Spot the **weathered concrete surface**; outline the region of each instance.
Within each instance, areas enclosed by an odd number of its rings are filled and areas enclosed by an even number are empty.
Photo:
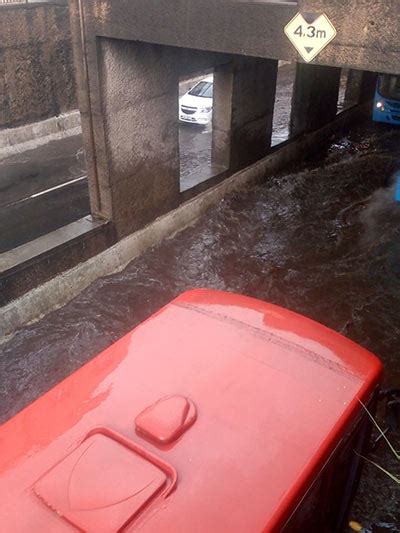
[[[313,63],[318,64],[366,70],[400,73],[399,51],[400,45],[398,38],[400,31],[400,20],[398,16],[398,0],[301,0],[289,3],[251,2],[243,0],[169,0],[167,9],[165,2],[161,5],[159,1],[137,0],[124,1],[120,0],[72,0],[72,14],[77,36],[79,31],[79,3],[83,8],[85,23],[86,47],[89,53],[89,62],[93,61],[95,54],[95,35],[182,47],[285,60],[298,60],[298,54],[283,32],[284,27],[298,11],[315,14],[326,13],[337,30],[337,37],[319,54]]]
[[[341,72],[340,68],[297,63],[296,74],[292,98],[292,104],[290,124],[290,131],[291,135],[296,135],[303,132],[315,130],[323,126],[333,119],[336,115]]]
[[[304,13],[325,13],[329,18],[337,30],[337,36],[321,53],[314,62],[318,64],[353,68],[361,70],[395,73],[400,73],[400,45],[398,37],[400,29],[399,4],[398,0],[298,0],[298,10]]]
[[[92,214],[113,222],[119,239],[138,229],[161,214],[177,206],[181,200],[179,185],[178,88],[179,78],[212,68],[216,69],[216,99],[214,103],[216,130],[212,172],[219,173],[226,169],[232,173],[266,155],[270,146],[277,67],[277,61],[203,52],[126,40],[98,38],[96,60],[87,62],[87,69],[79,71],[80,105],[87,163]],[[76,46],[77,62],[83,49]]]
[[[363,71],[352,69],[348,70],[348,78],[345,93],[344,99],[345,105],[354,105],[359,103],[361,95],[361,88],[363,77]]]
[[[213,131],[212,154],[213,163],[230,172],[235,172],[251,164],[264,157],[270,151],[278,64],[277,61],[254,58],[242,58],[234,56],[230,62],[216,67],[214,75]]]
[[[40,123],[0,132],[0,141],[9,139],[9,135],[4,139],[6,132],[13,133],[13,140],[21,139],[24,143],[7,147],[12,154],[2,160],[0,148],[0,225],[3,231],[0,232],[0,254],[82,217],[89,213],[85,163],[82,148],[82,135],[67,135],[71,130],[67,130],[59,139],[57,132],[50,137],[38,139],[40,145],[30,150],[25,149],[32,142],[32,135],[43,128],[47,131],[56,131],[65,123],[80,124],[76,112],[72,112],[61,122],[61,117],[49,119]],[[221,173],[229,167],[229,138],[222,139],[222,146],[225,151],[226,160],[219,167],[212,158],[211,141],[215,136],[215,127],[203,128],[190,124],[179,124],[180,178],[181,201],[186,201],[206,188],[214,185],[222,178]],[[230,83],[230,89],[223,87],[219,89],[220,83],[215,74],[214,91],[220,94],[220,103],[214,98],[214,108],[223,111],[223,119],[226,119],[228,133],[230,136],[231,116],[231,100],[233,75],[231,62],[222,66],[227,73]],[[179,84],[180,95],[184,94],[195,82],[190,79]],[[285,87],[286,106],[280,111],[288,120],[287,109],[290,105],[290,98]],[[292,75],[284,77],[281,83],[292,88]],[[43,140],[56,138],[45,145]],[[285,65],[284,70],[290,67],[291,72],[295,66]],[[204,73],[197,77],[197,81],[204,77]],[[265,139],[265,130],[259,135]],[[249,79],[252,79],[252,72],[248,71]],[[260,91],[261,100],[263,106],[263,96]],[[248,157],[245,149],[243,156]]]
[[[0,337],[8,335],[23,325],[34,320],[69,301],[97,278],[122,269],[129,261],[160,241],[173,235],[191,224],[211,206],[215,204],[231,192],[249,184],[262,180],[312,153],[316,152],[328,141],[331,136],[345,131],[369,112],[369,107],[355,106],[337,116],[335,120],[319,130],[282,144],[265,158],[228,178],[172,211],[154,221],[141,230],[123,239],[110,248],[54,278],[36,288],[3,306],[2,311],[2,321],[0,325]]]
[[[179,192],[178,90],[178,79],[174,58],[166,49],[154,45],[107,39],[101,39],[99,49],[100,53],[102,106],[104,121],[104,131],[108,165],[108,183],[99,185],[102,202],[102,215],[112,220],[120,237],[128,234],[177,204]]]
[[[230,157],[230,142],[232,119],[233,74],[231,62],[226,64],[217,65],[214,71],[213,102],[212,135],[212,162],[216,165],[226,169],[229,167]]]
[[[68,6],[53,4],[29,4],[1,6],[0,27],[0,128],[14,127],[48,118],[77,107]]]
[[[232,102],[232,114],[230,140],[230,171],[236,171],[249,165],[266,156],[271,146],[272,127],[277,75],[278,61],[255,58],[239,58],[234,61],[233,73]]]

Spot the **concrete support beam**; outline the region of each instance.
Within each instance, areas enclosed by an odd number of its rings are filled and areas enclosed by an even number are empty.
[[[290,134],[294,135],[309,131],[316,130],[335,118],[337,111],[337,104],[341,72],[341,68],[302,64],[298,63],[296,69],[296,76],[293,90],[291,115],[290,124]]]
[[[72,22],[77,25],[76,36],[80,30],[85,36],[88,51],[89,63],[94,60],[96,53],[95,41],[97,36],[156,43],[183,48],[193,48],[204,51],[220,52],[293,61],[299,57],[284,33],[284,27],[298,11],[315,15],[325,13],[337,30],[337,36],[313,61],[318,64],[392,73],[400,73],[400,46],[398,37],[400,29],[400,17],[396,16],[400,0],[302,0],[288,2],[284,1],[204,0],[170,0],[162,3],[158,1],[140,0],[70,0]],[[81,16],[84,23],[83,29],[79,25]]]
[[[350,105],[355,105],[359,102],[360,98],[360,92],[363,75],[363,71],[358,70],[354,69],[349,69],[345,93],[344,103],[345,107],[352,106]]]
[[[345,106],[355,105],[359,103],[367,102],[373,99],[375,91],[377,77],[376,73],[351,69],[349,69],[345,95]]]
[[[374,97],[378,74],[373,72],[364,71],[362,77],[362,81],[361,81],[359,101],[358,103],[362,103],[367,102],[373,100]]]
[[[270,149],[277,74],[277,61],[251,58],[240,58],[234,57],[230,63],[221,65],[215,68],[214,75],[213,132],[212,160],[214,165],[228,168],[230,172],[235,172],[264,157]]]
[[[171,56],[165,48],[155,45],[110,39],[100,39],[100,85],[105,143],[108,165],[108,183],[100,183],[99,191],[102,201],[103,211],[113,220],[118,237],[127,235],[177,205],[179,196],[178,91],[179,74]]]
[[[217,66],[214,70],[213,105],[212,130],[212,164],[218,167],[225,168],[229,168],[230,154],[230,144],[232,111],[232,99],[233,81],[232,64],[230,63]]]
[[[231,100],[232,107],[230,145],[230,171],[236,171],[249,165],[262,158],[268,153],[271,143],[273,114],[276,88],[277,70],[278,62],[274,60],[255,58],[235,58],[233,66],[233,72]]]

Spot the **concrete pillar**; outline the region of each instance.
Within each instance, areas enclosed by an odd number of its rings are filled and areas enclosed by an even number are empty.
[[[347,81],[346,86],[344,102],[344,106],[347,107],[358,104],[360,97],[360,91],[362,79],[362,71],[353,69],[349,69]]]
[[[317,129],[329,122],[336,116],[337,110],[337,104],[340,81],[341,69],[336,67],[331,67],[298,63],[296,67],[296,74],[292,98],[292,106],[290,124],[290,134],[294,135]]]
[[[213,97],[212,141],[212,164],[216,167],[223,169],[229,168],[230,154],[230,144],[232,111],[232,98],[233,78],[232,63],[216,66],[214,70]]]
[[[349,69],[345,95],[345,105],[346,107],[373,100],[375,91],[377,77],[376,73],[351,69]]]
[[[230,165],[230,171],[236,171],[249,165],[265,156],[270,149],[277,74],[277,60],[254,58],[235,58],[233,61],[231,95]]]
[[[137,42],[108,39],[101,39],[99,48],[101,107],[106,157],[101,160],[108,162],[104,173],[107,178],[98,183],[103,213],[113,221],[119,238],[132,232],[178,204],[179,190],[178,99],[178,89],[179,73],[173,53],[165,47]]]
[[[360,90],[360,95],[359,102],[361,103],[371,101],[374,99],[375,92],[378,74],[374,72],[363,71],[362,80]]]

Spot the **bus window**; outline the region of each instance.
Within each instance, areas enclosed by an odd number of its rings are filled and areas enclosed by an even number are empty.
[[[400,100],[400,77],[393,75],[385,75],[380,76],[379,93],[385,98],[396,100]]]

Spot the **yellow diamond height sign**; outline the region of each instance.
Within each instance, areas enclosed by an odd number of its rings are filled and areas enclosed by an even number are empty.
[[[333,40],[336,35],[336,29],[325,14],[321,14],[311,23],[307,22],[301,13],[298,13],[284,28],[285,33],[305,62],[310,62]]]

